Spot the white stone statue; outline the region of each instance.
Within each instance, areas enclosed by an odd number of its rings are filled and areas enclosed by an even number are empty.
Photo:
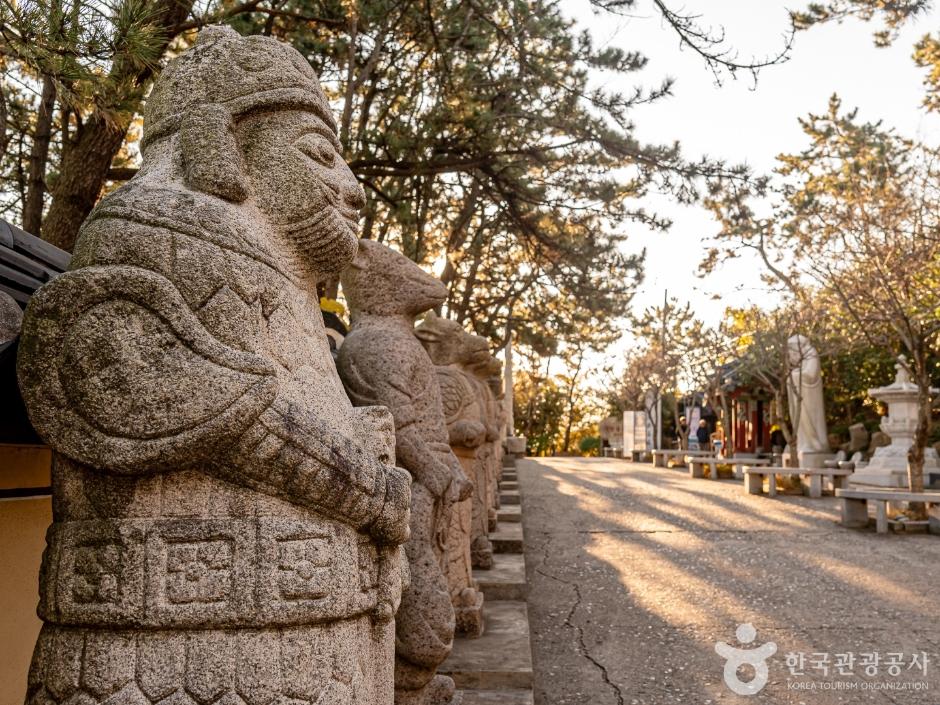
[[[788,389],[789,404],[791,420],[797,419],[797,449],[801,464],[805,463],[804,456],[816,454],[829,454],[829,449],[826,424],[820,361],[818,353],[805,336],[795,335],[788,339],[788,356],[791,367]]]

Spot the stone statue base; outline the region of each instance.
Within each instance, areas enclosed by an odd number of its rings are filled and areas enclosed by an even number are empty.
[[[467,638],[476,638],[482,636],[484,629],[483,606],[484,594],[473,587],[464,589],[453,601],[456,625],[456,633]]]
[[[489,516],[486,493],[485,457],[480,449],[467,448],[456,446],[452,448],[467,476],[471,478],[474,484],[474,491],[470,505],[471,514],[466,526],[452,527],[451,534],[463,533],[450,539],[449,543],[461,551],[466,550],[470,558],[472,568],[491,568],[493,563],[493,548],[487,537]]]
[[[906,469],[901,471],[887,469],[875,470],[870,470],[866,467],[855,471],[850,477],[850,486],[861,486],[895,488],[907,488],[909,483]]]
[[[851,485],[862,485],[898,488],[907,488],[909,484],[907,465],[907,448],[901,445],[892,444],[877,449],[870,462],[864,467],[856,470],[850,479]],[[925,486],[930,486],[931,474],[936,475],[940,474],[940,460],[935,449],[928,447],[925,451],[924,466],[923,470]]]
[[[507,455],[518,457],[523,457],[525,454],[527,441],[525,437],[508,436],[504,442]]]
[[[465,637],[473,638],[483,635],[483,608],[484,596],[476,587],[472,577],[472,550],[469,540],[470,527],[472,516],[472,499],[467,499],[453,505],[447,539],[444,570],[447,580],[455,615],[456,633]]]
[[[29,673],[28,698],[33,703],[130,703],[148,705],[155,703],[242,703],[287,702],[305,705],[328,702],[333,705],[392,702],[393,621],[375,626],[367,615],[324,625],[255,629],[152,630],[122,629],[86,629],[45,624],[40,634]]]
[[[473,578],[473,568],[477,567],[476,543],[473,539],[474,504],[479,498],[471,497],[455,504],[451,512],[450,528],[448,529],[445,572],[457,623],[457,633],[464,636],[475,637],[483,634],[483,593],[477,590]],[[454,449],[464,471],[475,483],[479,480],[474,476],[480,467],[475,450],[459,447]],[[490,551],[492,561],[492,545]]]
[[[463,700],[463,691],[456,690],[453,680],[449,676],[437,675],[429,683],[417,690],[406,690],[396,689],[394,705],[460,705]],[[403,674],[396,663],[396,682],[402,682]]]
[[[835,454],[825,451],[803,451],[798,454],[798,466],[801,467],[817,469],[818,468],[825,468],[825,460],[831,460],[835,458]],[[791,453],[788,446],[784,451],[782,458],[785,466],[791,466],[790,457],[791,459]]]
[[[494,559],[493,555],[494,551],[492,543],[487,536],[477,536],[471,544],[471,560],[474,568],[486,570],[492,569],[494,563]]]

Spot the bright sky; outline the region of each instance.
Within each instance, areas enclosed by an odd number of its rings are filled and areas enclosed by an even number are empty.
[[[672,97],[633,112],[638,137],[647,142],[680,141],[688,158],[704,154],[749,164],[762,173],[773,169],[777,153],[798,151],[807,144],[796,118],[826,111],[829,96],[834,92],[842,96],[844,108],[859,107],[862,120],[882,120],[903,134],[940,144],[940,116],[926,114],[921,107],[923,73],[911,60],[914,43],[926,32],[940,29],[940,10],[936,9],[903,30],[892,48],[874,48],[872,33],[881,24],[852,21],[818,27],[797,35],[789,62],[762,70],[757,85],[745,74],[718,87],[703,61],[690,50],[680,50],[675,32],[666,27],[650,1],[640,0],[633,17],[613,20],[592,16],[585,0],[563,0],[563,8],[590,30],[598,42],[642,52],[650,59],[647,68],[622,86],[610,83],[608,87],[629,90],[637,79],[654,86],[665,76],[676,78]],[[653,202],[658,211],[675,221],[671,231],[664,235],[633,226],[632,249],[647,249],[646,278],[633,304],[637,311],[662,302],[665,289],[681,301],[692,300],[702,320],[716,324],[726,306],[765,301],[758,261],[737,261],[704,280],[694,276],[702,253],[716,226],[707,212],[698,207],[682,208],[663,198]],[[728,43],[738,49],[741,59],[777,52],[788,24],[785,7],[804,7],[806,0],[672,0],[673,9],[703,15],[702,23],[724,27]],[[630,343],[627,338],[617,348],[624,349]]]

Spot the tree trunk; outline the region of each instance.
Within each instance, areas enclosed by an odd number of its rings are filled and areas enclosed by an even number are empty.
[[[573,422],[572,416],[574,404],[574,391],[583,361],[583,351],[579,351],[578,361],[570,381],[569,387],[567,391],[566,408],[566,420],[563,443],[563,452],[568,453],[570,449],[570,441]]]
[[[681,449],[681,442],[678,438],[679,434],[679,401],[678,396],[675,391],[672,391],[671,395],[673,399],[673,421],[675,434],[677,443],[677,447]],[[673,390],[676,388],[674,385]]]
[[[446,261],[440,279],[448,288],[456,277],[457,273],[450,256],[453,252],[461,251],[468,235],[468,226],[473,215],[479,198],[480,190],[478,182],[474,180],[457,217],[451,227],[445,250]]]
[[[126,93],[106,97],[103,104],[112,108],[106,113],[99,109],[86,116],[70,141],[68,134],[63,133],[63,152],[59,173],[51,190],[52,202],[42,228],[43,237],[50,243],[71,252],[81,225],[96,203],[107,178],[112,161],[122,146],[134,112],[140,109],[144,86],[154,76],[151,67],[142,67],[123,55],[113,62],[110,77],[116,86],[121,86]],[[153,24],[163,31],[163,44],[159,52],[161,56],[177,34],[179,26],[190,14],[195,0],[159,0],[154,4]]]
[[[661,407],[658,405],[662,397],[662,393],[658,388],[653,395],[653,401],[651,405],[647,406],[645,397],[643,401],[643,407],[650,423],[652,435],[652,443],[655,449],[661,447],[662,441],[659,431],[662,420]]]
[[[338,296],[340,283],[340,279],[338,275],[329,275],[321,284],[321,290],[318,294],[322,297],[335,300]]]
[[[125,138],[129,123],[123,120],[120,124],[110,123],[96,112],[87,118],[73,141],[64,147],[61,169],[52,189],[53,201],[43,224],[42,237],[52,244],[69,252],[73,249],[79,228],[98,200],[113,159],[120,149]]]
[[[55,82],[47,75],[43,81],[35,131],[33,137],[28,170],[27,194],[23,205],[22,220],[24,230],[36,236],[41,236],[42,217],[46,190],[46,172],[56,96]]]
[[[794,427],[787,411],[788,401],[786,385],[783,390],[778,390],[774,393],[773,404],[773,414],[776,420],[772,419],[772,423],[776,423],[780,428],[785,440],[785,449],[790,448],[790,456],[786,464],[791,467],[797,467],[799,463],[798,456],[795,456],[793,450],[796,446],[797,440],[797,433]]]
[[[923,492],[925,487],[924,478],[924,465],[925,449],[929,437],[931,405],[930,385],[931,381],[926,369],[915,361],[915,372],[918,388],[918,414],[917,423],[912,444],[908,451],[908,472],[909,488],[911,492]],[[913,520],[927,520],[927,509],[924,503],[918,502],[909,504],[909,511]]]
[[[720,398],[723,434],[722,443],[722,447],[723,457],[728,458],[733,457],[734,451],[729,452],[729,445],[731,442],[731,431],[730,433],[731,421],[730,407],[726,395],[722,394]]]
[[[473,259],[463,284],[463,291],[460,298],[459,306],[450,311],[451,317],[465,327],[469,317],[472,295],[475,291],[477,278],[482,259],[482,247],[476,246],[475,238]],[[453,299],[454,290],[457,280],[453,277],[446,283],[449,291],[448,295],[449,301]],[[448,257],[447,266],[452,261]]]
[[[0,155],[4,155],[10,142],[9,133],[7,129],[7,105],[3,79],[0,79]]]
[[[783,378],[782,387],[786,396],[781,395],[781,400],[786,399],[786,416],[789,420],[789,424],[781,424],[790,451],[788,467],[799,467],[800,463],[798,446],[800,417],[802,412],[801,381],[801,375],[796,384],[789,384],[790,377],[788,372]],[[789,412],[795,408],[795,415]]]
[[[924,408],[925,398],[927,398],[926,404],[929,404],[929,396],[921,391],[919,398],[918,420],[912,444],[908,451],[908,475],[910,492],[924,492],[924,475],[923,471],[924,461],[924,448],[928,438],[928,434]]]
[[[780,428],[783,434],[783,424],[779,412],[779,403],[776,395],[771,391],[770,405],[770,418],[769,420],[771,429],[776,425]],[[777,454],[774,449],[780,446],[775,446],[773,442],[773,432],[771,430],[770,435],[770,440],[771,464],[773,464]],[[786,432],[783,437],[786,439]],[[781,458],[782,456],[782,448],[781,450]]]

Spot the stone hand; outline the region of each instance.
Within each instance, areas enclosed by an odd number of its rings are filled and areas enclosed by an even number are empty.
[[[368,528],[371,536],[381,544],[401,544],[408,540],[410,533],[411,477],[407,471],[393,466],[386,466],[386,494],[385,501],[378,516]]]
[[[499,440],[500,434],[500,429],[498,425],[492,423],[488,423],[486,427],[485,438],[486,442],[494,442]]]
[[[425,456],[424,460],[419,468],[412,470],[414,481],[422,485],[435,497],[444,497],[455,477],[452,468],[442,462],[435,456]]]
[[[483,424],[478,421],[461,419],[456,422],[450,427],[449,434],[449,438],[451,445],[462,446],[468,448],[476,448],[483,444],[486,438],[486,429]]]
[[[472,496],[474,488],[473,483],[465,473],[459,461],[455,456],[451,455],[449,464],[452,477],[451,490],[456,498],[456,501],[462,501],[468,499]]]
[[[308,506],[371,534],[381,543],[400,543],[407,540],[410,502],[409,479],[403,471],[374,459],[355,443],[325,427],[318,419],[291,406],[275,404],[264,412],[254,426],[237,441],[225,462],[214,465],[216,472],[232,481],[241,483],[296,504]]]

